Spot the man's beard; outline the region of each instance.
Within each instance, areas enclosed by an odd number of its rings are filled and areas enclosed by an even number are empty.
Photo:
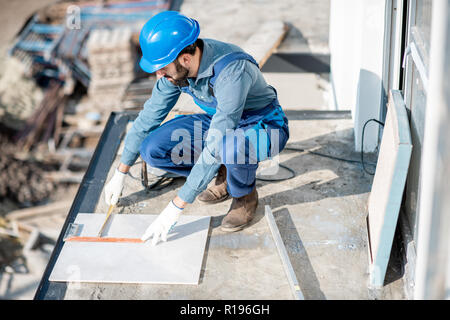
[[[173,83],[174,85],[182,87],[188,86],[189,84],[187,80],[188,77],[187,76],[189,72],[189,70],[184,67],[176,60],[174,61],[177,73],[177,79],[176,79],[172,77]]]

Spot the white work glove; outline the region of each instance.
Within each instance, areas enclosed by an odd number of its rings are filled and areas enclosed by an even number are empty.
[[[105,187],[105,201],[107,205],[116,205],[121,194],[123,189],[124,181],[125,178],[127,174],[120,172],[117,168],[115,172],[115,173],[111,179],[107,184]]]
[[[176,224],[183,209],[179,208],[174,205],[172,200],[168,205],[160,214],[156,219],[146,230],[144,234],[141,238],[142,241],[146,241],[153,236],[152,245],[156,245],[160,236],[162,241],[167,241],[167,235],[172,228]]]

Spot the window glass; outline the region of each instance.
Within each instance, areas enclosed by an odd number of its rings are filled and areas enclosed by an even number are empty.
[[[410,111],[410,124],[411,136],[413,147],[406,186],[405,210],[414,235],[414,240],[417,241],[418,213],[418,204],[419,182],[421,159],[421,155],[423,143],[424,131],[426,96],[421,79],[420,75],[413,63],[412,66],[411,99],[409,107]]]
[[[450,5],[448,5],[447,14],[447,38],[446,43],[445,52],[447,52],[445,61],[444,74],[446,74],[447,75],[446,80],[443,85],[444,85],[444,92],[446,93],[447,105],[450,106],[450,77],[447,76],[450,74],[450,53],[449,55],[450,49]],[[449,262],[449,266],[450,268],[450,264]]]
[[[421,48],[420,49],[424,50],[424,56],[428,57],[429,53],[430,46],[431,24],[432,2],[431,0],[416,0],[416,19],[415,24],[417,28],[417,32],[419,36],[421,43],[419,44]],[[429,63],[426,61],[423,62],[427,65]]]
[[[414,120],[416,118],[424,122],[425,115],[426,99],[426,95],[421,78],[420,74],[414,63],[413,65],[413,74],[411,88],[412,92],[411,97],[411,102],[410,106],[411,112],[411,116]],[[422,138],[424,133],[423,126],[421,126],[419,134]]]

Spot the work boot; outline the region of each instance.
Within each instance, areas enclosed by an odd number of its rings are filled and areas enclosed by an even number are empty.
[[[248,225],[253,218],[258,204],[258,194],[255,187],[252,192],[246,195],[239,198],[233,198],[231,206],[227,214],[222,221],[221,226],[221,230],[227,232],[231,232],[238,231],[242,229],[247,225]]]
[[[227,190],[226,171],[226,166],[222,164],[219,169],[215,180],[215,184],[202,192],[198,197],[198,201],[208,204],[212,204],[224,201],[228,199],[229,195]]]

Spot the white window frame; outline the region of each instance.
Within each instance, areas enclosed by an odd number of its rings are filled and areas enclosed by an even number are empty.
[[[448,151],[448,147],[440,142],[440,136],[450,133],[448,123],[450,119],[449,115],[450,103],[446,100],[445,83],[449,83],[448,74],[445,74],[444,68],[450,63],[450,57],[446,49],[450,35],[449,18],[450,4],[445,0],[434,0],[432,10],[431,42],[430,47],[430,78],[428,90],[424,139],[422,154],[422,175],[420,193],[420,209],[419,220],[416,270],[415,274],[415,299],[450,299],[449,293],[450,285],[450,252],[449,235],[450,225],[449,204],[444,200],[448,198],[447,182],[442,175],[442,167],[449,168]]]

